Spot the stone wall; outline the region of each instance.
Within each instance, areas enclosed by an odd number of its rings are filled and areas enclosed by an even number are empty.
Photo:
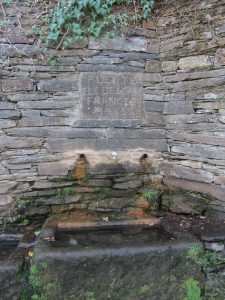
[[[56,66],[52,67],[43,61],[34,40],[24,34],[35,20],[35,12],[29,9],[23,1],[18,2],[16,13],[9,8],[7,12],[15,19],[13,25],[8,27],[7,35],[0,35],[1,70],[0,101],[0,215],[6,215],[16,200],[20,198],[38,205],[38,210],[46,213],[57,211],[60,200],[57,196],[62,188],[73,186],[75,194],[66,201],[67,209],[86,208],[104,210],[120,210],[125,207],[132,207],[126,190],[134,192],[145,183],[161,180],[164,176],[164,183],[180,188],[208,194],[217,199],[211,204],[216,210],[224,212],[225,177],[224,172],[224,115],[225,49],[225,29],[223,24],[225,16],[224,1],[200,1],[194,6],[178,1],[176,12],[172,6],[156,8],[155,16],[141,27],[135,28],[132,37],[95,40],[90,38],[72,45],[66,50],[49,50],[49,54],[57,56]],[[94,205],[90,195],[94,192],[102,194],[105,187],[111,189],[108,203]],[[14,17],[19,12],[23,30],[19,29],[20,25]],[[79,172],[86,172],[85,180],[79,181]],[[70,180],[74,171],[78,181]],[[83,167],[79,170],[80,162]]]
[[[225,15],[225,1],[211,1],[200,1],[196,4],[188,6],[182,1],[177,4],[176,13],[173,8],[165,11],[158,20],[158,32],[160,36],[160,58],[162,69],[162,87],[165,98],[163,114],[166,128],[169,151],[166,162],[163,167],[165,175],[164,182],[179,188],[202,192],[211,195],[217,199],[211,203],[212,207],[218,211],[224,212],[225,178],[224,166],[225,150],[224,136],[225,104],[224,99],[225,67],[225,29],[224,25]]]

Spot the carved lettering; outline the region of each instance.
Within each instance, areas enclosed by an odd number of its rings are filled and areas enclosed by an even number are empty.
[[[143,92],[142,87],[142,74],[124,73],[96,72],[98,73],[82,73],[81,78],[81,114],[83,118],[96,119],[135,119],[142,118],[143,108],[142,101],[142,96]]]

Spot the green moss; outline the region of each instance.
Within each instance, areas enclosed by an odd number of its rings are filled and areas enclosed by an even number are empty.
[[[75,194],[74,188],[70,187],[64,187],[66,188],[62,188],[58,190],[57,197],[62,201],[64,201],[66,198]]]
[[[150,286],[147,284],[146,284],[142,286],[139,291],[139,294],[143,295],[147,295],[148,294],[150,290]]]
[[[201,291],[200,286],[198,281],[192,278],[188,278],[184,283],[184,287],[185,287],[187,293],[183,300],[201,300]]]

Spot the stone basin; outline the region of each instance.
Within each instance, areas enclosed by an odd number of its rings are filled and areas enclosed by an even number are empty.
[[[51,283],[55,286],[48,298],[49,299],[103,300],[107,299],[120,300],[129,300],[150,299],[154,300],[183,299],[185,292],[183,286],[184,281],[188,278],[193,277],[201,280],[201,271],[197,266],[187,259],[187,251],[191,246],[199,243],[195,238],[184,232],[180,233],[169,224],[165,224],[155,217],[141,220],[106,222],[77,222],[73,219],[52,220],[46,222],[43,228],[39,242],[35,247],[34,254],[34,260],[37,265],[45,263],[48,268],[41,273],[45,284]]]
[[[22,236],[20,234],[4,233],[0,233],[0,300],[17,300],[21,291],[24,282],[22,277],[19,276],[20,267],[23,260],[21,258],[17,250],[17,247]]]

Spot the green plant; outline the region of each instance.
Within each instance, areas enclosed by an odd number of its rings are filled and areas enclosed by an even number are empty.
[[[142,295],[144,295],[148,294],[150,290],[150,286],[148,284],[144,284],[146,285],[143,285],[140,289],[139,293]]]
[[[221,259],[218,253],[213,251],[208,250],[204,250],[203,248],[198,245],[193,245],[195,246],[190,247],[188,251],[188,258],[192,259],[194,261],[204,270],[208,269],[209,268],[218,268],[225,263],[225,259]]]
[[[37,34],[46,47],[55,44],[57,49],[61,47],[66,48],[74,41],[82,40],[85,37],[90,35],[95,37],[99,37],[102,34],[107,37],[113,36],[116,34],[126,34],[130,27],[131,28],[139,21],[148,17],[154,5],[155,0],[142,0],[138,1],[128,0],[79,0],[81,1],[74,0],[68,1],[64,0],[60,0],[57,5],[53,5],[49,7],[49,11],[43,19],[43,24],[47,26],[47,30],[43,32],[34,27],[34,33]]]
[[[96,300],[95,295],[94,297],[94,292],[90,291],[86,292],[84,296],[85,298],[85,300]]]
[[[159,195],[159,191],[155,189],[149,189],[144,191],[140,194],[148,200],[151,205],[151,207],[153,210],[157,210],[159,205],[158,200]]]
[[[26,289],[23,292],[20,298],[20,300],[31,300],[29,299],[36,300],[49,300],[49,298],[53,296],[54,287],[55,287],[53,283],[49,282],[48,283],[44,282],[43,276],[46,271],[47,267],[47,263],[34,263],[32,261],[29,269],[28,280],[28,285]]]
[[[184,283],[184,288],[185,288],[187,293],[183,300],[201,300],[201,290],[198,281],[192,278],[188,278]]]
[[[105,187],[101,188],[101,190],[97,192],[92,196],[92,200],[95,201],[104,199],[110,196],[111,193],[111,189],[108,187]]]
[[[66,197],[67,197],[71,196],[75,194],[74,188],[70,187],[64,187],[66,188],[62,188],[58,190],[57,197],[62,201],[64,201]]]

